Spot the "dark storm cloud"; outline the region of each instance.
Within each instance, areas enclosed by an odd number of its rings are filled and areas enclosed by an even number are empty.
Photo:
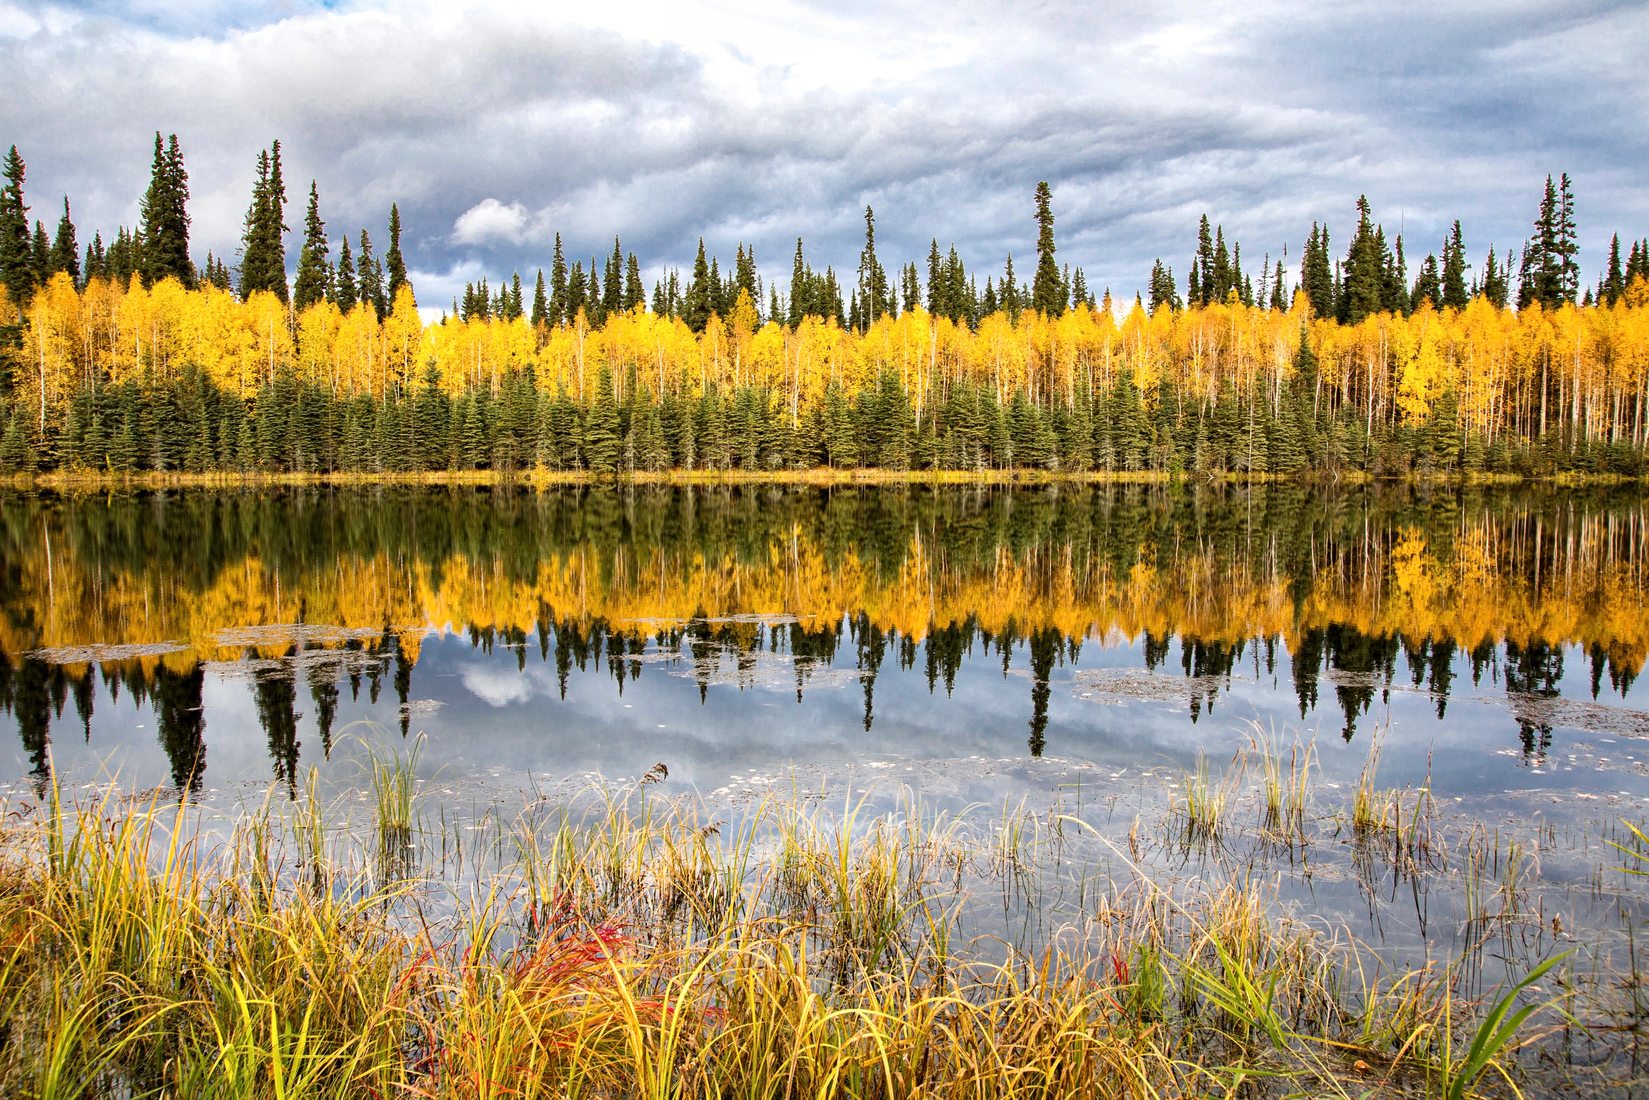
[[[1034,243],[1029,194],[1039,178],[1053,182],[1062,260],[1086,267],[1091,284],[1131,296],[1159,255],[1182,274],[1203,211],[1243,242],[1249,269],[1287,242],[1292,257],[1313,220],[1329,220],[1343,246],[1357,195],[1366,191],[1387,228],[1407,233],[1411,263],[1436,247],[1452,218],[1461,217],[1472,256],[1525,236],[1547,171],[1574,175],[1585,260],[1594,271],[1610,231],[1649,232],[1649,210],[1639,185],[1649,104],[1632,60],[1649,44],[1649,15],[1635,4],[1304,5],[1256,2],[1241,6],[956,3],[944,11],[726,1],[701,10],[661,4],[584,12],[581,26],[530,7],[262,5],[21,6],[0,0],[0,91],[8,133],[28,159],[34,213],[53,222],[63,192],[74,201],[82,238],[135,219],[154,130],[179,133],[191,174],[196,250],[234,256],[258,147],[282,139],[293,225],[313,175],[333,239],[367,225],[381,248],[389,202],[401,203],[410,262],[425,305],[441,306],[466,279],[547,265],[553,232],[564,234],[570,259],[608,252],[617,233],[650,270],[690,263],[698,235],[727,261],[739,239],[755,243],[765,274],[784,283],[797,234],[816,263],[854,267],[866,202],[875,205],[884,261],[922,260],[931,237],[954,243],[983,278],[1011,251],[1026,278]]]

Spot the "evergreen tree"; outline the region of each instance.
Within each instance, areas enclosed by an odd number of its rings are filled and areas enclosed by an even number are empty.
[[[569,309],[569,274],[560,234],[555,234],[551,271],[548,322],[552,327],[573,320],[573,311]]]
[[[691,280],[688,285],[681,311],[682,320],[693,332],[702,332],[706,326],[715,306],[716,289],[712,277],[702,236],[699,241]]]
[[[540,267],[537,272],[530,322],[533,328],[538,329],[548,325],[549,309],[544,274]]]
[[[31,241],[30,255],[36,286],[44,286],[51,272],[51,244],[43,223],[37,219]]]
[[[387,312],[387,303],[384,292],[382,267],[374,256],[368,232],[362,228],[359,239],[359,251],[356,262],[359,302],[373,308],[379,320],[383,320]]]
[[[602,312],[604,317],[614,316],[624,311],[623,276],[624,259],[619,238],[615,236],[613,249],[604,272],[602,283]]]
[[[1504,266],[1498,262],[1492,245],[1485,261],[1479,293],[1498,309],[1505,309],[1509,300],[1509,281],[1507,277],[1506,268],[1510,266],[1509,261]]]
[[[1063,283],[1055,258],[1056,248],[1053,229],[1054,219],[1051,209],[1051,190],[1047,182],[1038,182],[1035,193],[1036,213],[1035,217],[1038,227],[1037,251],[1038,263],[1033,282],[1031,301],[1032,308],[1048,316],[1062,315],[1068,306],[1068,289]]]
[[[52,245],[48,267],[48,276],[61,272],[68,273],[78,286],[83,285],[82,272],[75,229],[70,214],[69,201],[65,195],[63,211]]]
[[[1428,302],[1434,309],[1441,304],[1441,278],[1436,256],[1428,254],[1412,292],[1412,308],[1417,309]]]
[[[280,163],[280,147],[277,139],[268,152],[260,151],[257,177],[245,222],[242,257],[241,292],[243,300],[258,292],[270,292],[283,302],[288,301],[289,293],[286,279],[284,235],[288,228],[284,221],[285,192]]]
[[[1451,234],[1444,246],[1444,256],[1441,280],[1441,304],[1447,308],[1462,310],[1467,306],[1468,298],[1465,277],[1465,263],[1461,224],[1457,218],[1453,223]]]
[[[622,299],[622,309],[628,312],[645,305],[645,291],[640,272],[638,257],[632,252],[627,255],[624,277],[624,287]]]
[[[524,312],[523,294],[518,273],[512,273],[510,288],[505,296],[502,315],[503,319],[511,321],[521,318]]]
[[[1557,185],[1548,174],[1543,197],[1534,227],[1535,233],[1523,250],[1519,272],[1518,308],[1525,308],[1537,302],[1547,309],[1555,309],[1565,303],[1574,303],[1578,290],[1578,266],[1575,259],[1578,248],[1575,237],[1575,225],[1570,180],[1565,172]]]
[[[1267,308],[1280,312],[1286,311],[1288,307],[1288,298],[1286,292],[1286,280],[1283,260],[1279,259],[1276,264],[1271,284],[1271,295]]]
[[[176,278],[187,288],[194,288],[195,268],[188,251],[190,221],[186,208],[188,197],[187,177],[176,135],[170,135],[164,147],[157,131],[151,183],[140,205],[141,272],[146,285],[168,277]]]
[[[1612,307],[1621,299],[1627,284],[1622,269],[1618,232],[1612,236],[1609,254],[1604,274],[1600,282],[1598,298],[1605,304]]]
[[[1334,317],[1338,315],[1334,277],[1328,256],[1329,234],[1328,228],[1314,223],[1302,256],[1301,282],[1296,292],[1303,291],[1307,296],[1313,313],[1319,317]]]
[[[896,313],[892,290],[883,267],[876,254],[874,216],[873,210],[868,204],[865,213],[866,237],[859,261],[857,290],[854,299],[854,327],[865,332],[879,316],[890,316]]]
[[[400,288],[409,281],[400,242],[402,228],[397,204],[392,203],[389,219],[389,246],[384,257],[384,265],[386,276],[385,295],[389,303],[393,303]]]
[[[318,213],[318,192],[316,183],[313,179],[305,219],[305,237],[300,253],[292,303],[296,311],[301,311],[331,296],[331,273],[328,261],[328,246],[324,224]]]
[[[1176,310],[1181,307],[1172,270],[1165,266],[1159,258],[1154,262],[1149,284],[1149,308],[1152,313],[1163,307]]]
[[[594,473],[611,473],[617,470],[620,451],[620,424],[610,370],[604,365],[598,373],[595,397],[587,413],[584,428],[584,457],[587,468]]]
[[[1187,303],[1194,306],[1206,306],[1214,297],[1213,279],[1214,257],[1213,235],[1208,216],[1203,214],[1199,223],[1198,247],[1192,262],[1188,283]]]
[[[13,144],[4,162],[5,185],[0,190],[0,282],[4,282],[13,303],[25,306],[32,296],[36,284],[24,191],[26,167],[17,149]]]
[[[359,300],[358,284],[348,236],[345,235],[342,241],[339,259],[337,265],[333,300],[341,312],[347,314],[353,310]]]
[[[1366,317],[1381,311],[1384,304],[1389,260],[1371,217],[1367,196],[1360,196],[1357,203],[1358,225],[1343,268],[1341,289],[1338,296],[1339,316],[1342,323],[1357,324]]]

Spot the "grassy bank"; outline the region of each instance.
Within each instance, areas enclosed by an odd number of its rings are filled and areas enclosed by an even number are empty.
[[[0,841],[0,1094],[16,1097],[210,1096],[215,1097],[1070,1097],[1502,1095],[1512,1087],[1511,1050],[1553,1018],[1510,1011],[1518,990],[1466,999],[1453,965],[1392,970],[1341,932],[1279,915],[1262,876],[1158,886],[1131,861],[1138,837],[1104,842],[1126,873],[1083,876],[1079,920],[1024,951],[969,933],[977,907],[1036,905],[1048,859],[1088,826],[1063,814],[944,816],[908,802],[891,814],[851,803],[828,812],[797,796],[769,801],[731,819],[709,818],[699,803],[659,799],[646,782],[601,792],[585,813],[537,802],[481,833],[421,816],[412,759],[374,761],[367,822],[335,821],[313,785],[290,806],[261,805],[225,817],[160,796],[14,802]],[[1266,844],[1301,844],[1310,758],[1297,752],[1260,772]],[[1225,778],[1186,776],[1167,844],[1216,842],[1235,813]],[[1389,792],[1370,792],[1355,829],[1375,860],[1415,855],[1421,810]]]

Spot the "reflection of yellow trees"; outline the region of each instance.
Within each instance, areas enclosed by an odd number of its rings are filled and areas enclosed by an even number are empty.
[[[697,617],[796,615],[814,629],[864,614],[874,626],[920,640],[935,628],[970,620],[992,633],[1050,627],[1067,636],[1182,637],[1228,643],[1263,635],[1291,643],[1304,631],[1342,625],[1371,635],[1454,641],[1466,647],[1503,641],[1597,646],[1623,671],[1638,673],[1649,650],[1649,556],[1641,552],[1641,521],[1605,515],[1572,517],[1562,526],[1527,515],[1505,520],[1467,513],[1444,537],[1405,526],[1378,535],[1315,539],[1297,576],[1283,567],[1274,545],[1224,551],[1193,540],[1172,551],[1144,546],[1126,567],[1059,541],[965,556],[951,553],[933,530],[916,525],[893,567],[868,554],[829,554],[803,523],[782,525],[758,554],[708,556],[700,549],[629,543],[541,551],[525,571],[491,554],[454,552],[436,560],[376,554],[350,555],[299,571],[250,555],[220,570],[199,590],[179,585],[162,561],[140,571],[104,571],[42,535],[17,544],[16,585],[0,618],[0,648],[9,655],[50,647],[182,642],[188,653],[160,658],[178,668],[195,659],[228,659],[246,651],[221,641],[220,632],[255,624],[307,623],[343,627],[364,636],[397,635],[412,659],[425,631],[451,628],[529,634],[543,623],[598,620],[638,636]],[[273,657],[287,648],[277,639],[256,652]]]
[[[123,287],[96,278],[81,292],[62,274],[34,297],[16,371],[32,421],[42,424],[65,409],[74,391],[98,380],[163,383],[194,365],[227,391],[246,398],[285,366],[337,396],[402,394],[431,367],[445,390],[497,389],[513,372],[529,373],[543,391],[589,401],[600,369],[610,369],[618,400],[627,400],[631,379],[650,399],[742,385],[766,386],[794,423],[818,406],[829,382],[840,382],[851,395],[891,371],[905,384],[918,416],[963,381],[987,387],[1004,403],[1017,391],[1050,406],[1106,393],[1122,373],[1130,373],[1150,404],[1159,379],[1176,384],[1178,400],[1208,410],[1228,383],[1241,398],[1281,408],[1302,337],[1316,357],[1313,411],[1354,414],[1372,424],[1424,422],[1447,394],[1460,427],[1476,434],[1535,436],[1562,424],[1580,439],[1649,441],[1649,283],[1638,282],[1614,307],[1498,310],[1478,298],[1462,311],[1424,307],[1410,316],[1379,314],[1350,327],[1310,317],[1302,301],[1288,312],[1247,307],[1234,300],[1179,312],[1079,308],[1059,317],[993,314],[972,330],[918,309],[879,320],[863,335],[811,317],[796,326],[761,324],[747,300],[728,324],[715,317],[699,335],[677,320],[633,309],[594,329],[581,314],[569,324],[535,331],[524,320],[478,319],[422,325],[410,289],[405,287],[382,322],[364,305],[345,315],[324,301],[297,315],[271,295],[254,295],[244,303],[213,286],[187,292],[174,281]]]

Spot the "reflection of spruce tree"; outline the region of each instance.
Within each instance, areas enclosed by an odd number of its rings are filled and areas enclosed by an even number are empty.
[[[327,662],[316,662],[310,665],[307,676],[311,697],[315,707],[316,721],[324,758],[329,759],[332,745],[332,729],[336,715],[339,698],[339,691],[336,667]]]
[[[1375,684],[1382,678],[1389,685],[1399,644],[1397,639],[1378,639],[1366,634],[1352,626],[1338,624],[1328,627],[1326,634],[1329,668],[1352,675],[1336,684],[1336,693],[1347,720],[1341,734],[1348,743],[1355,735],[1357,717],[1368,712],[1375,695]]]
[[[204,666],[197,663],[186,673],[173,672],[163,660],[156,668],[152,697],[159,739],[170,763],[173,785],[180,790],[198,793],[205,767],[204,720],[202,697]]]
[[[413,662],[407,655],[398,635],[394,642],[393,655],[395,668],[393,682],[397,698],[400,717],[400,731],[404,740],[408,736],[410,729],[410,712],[409,708]]]
[[[1050,679],[1052,668],[1061,650],[1061,634],[1053,628],[1044,628],[1031,633],[1029,645],[1033,678],[1032,695],[1033,714],[1030,723],[1029,749],[1032,758],[1041,758],[1046,744],[1045,734],[1048,720],[1048,708],[1051,690]]]
[[[1315,709],[1318,701],[1319,674],[1322,667],[1326,640],[1324,630],[1315,627],[1301,631],[1297,636],[1291,659],[1292,678],[1299,705],[1301,720],[1305,719],[1310,711]]]
[[[1430,695],[1436,706],[1436,713],[1439,720],[1444,718],[1454,672],[1453,665],[1457,647],[1453,640],[1445,638],[1431,641],[1429,649],[1429,663],[1427,685]]]
[[[297,737],[294,684],[289,670],[260,670],[254,674],[256,701],[260,724],[265,731],[276,780],[285,782],[291,798],[296,798],[296,780],[300,743]]]
[[[23,747],[30,761],[36,789],[43,790],[51,778],[49,725],[51,716],[50,666],[41,659],[23,657],[11,691],[11,707],[16,718]]]
[[[1563,675],[1563,650],[1541,641],[1535,641],[1524,647],[1511,640],[1505,642],[1506,667],[1505,674],[1506,692],[1509,697],[1521,694],[1541,700],[1558,698],[1560,694],[1559,684]],[[1553,729],[1548,721],[1533,722],[1519,721],[1519,732],[1525,757],[1543,758],[1551,745]]]
[[[875,682],[886,651],[887,638],[883,630],[872,622],[866,614],[860,614],[853,631],[857,647],[856,666],[862,673],[864,696],[863,727],[867,733],[871,730],[873,722],[873,707]]]
[[[84,739],[89,745],[96,690],[94,675],[89,669],[86,673],[74,679],[72,689],[76,713],[82,724]],[[5,666],[4,658],[0,656],[0,666]]]

